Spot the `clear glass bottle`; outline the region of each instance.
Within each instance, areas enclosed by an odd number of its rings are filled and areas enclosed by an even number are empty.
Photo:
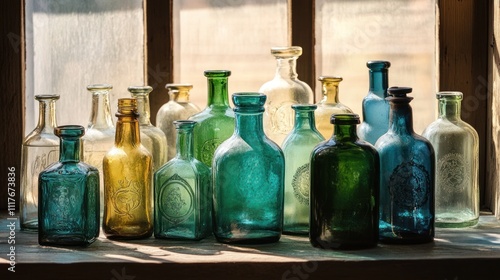
[[[284,168],[284,156],[279,146],[264,135],[262,118],[266,96],[259,93],[236,93],[232,95],[235,106],[236,120],[236,126],[234,134],[230,138],[220,145],[215,154],[212,167],[214,194],[213,198],[214,234],[217,240],[224,243],[264,243],[277,242],[280,238],[283,224]]]
[[[386,101],[388,84],[388,69],[390,66],[390,62],[386,61],[368,61],[367,66],[369,69],[369,88],[368,95],[363,100],[362,106],[363,116],[363,122],[358,127],[358,136],[362,139],[374,145],[380,136],[381,136],[387,132],[389,124],[389,116],[390,106],[387,100]]]
[[[316,126],[318,130],[323,136],[323,137],[329,139],[332,135],[332,127],[330,121],[331,116],[334,114],[338,114],[353,113],[351,109],[343,104],[339,100],[339,83],[343,80],[341,77],[327,76],[320,76],[318,80],[322,83],[322,91],[323,97],[321,101],[317,103],[317,109],[315,112]]]
[[[165,86],[168,91],[169,97],[169,101],[161,106],[156,116],[156,126],[164,132],[166,136],[168,145],[167,154],[167,160],[170,160],[176,156],[176,143],[177,133],[173,121],[178,120],[184,120],[197,113],[201,110],[194,104],[189,101],[190,91],[193,87],[191,84],[168,84]]]
[[[315,127],[315,116],[316,105],[302,104],[296,104],[291,106],[295,112],[295,122],[293,130],[285,139],[282,146],[285,160],[285,183],[283,233],[308,235],[309,231],[309,219],[310,165],[310,156],[313,148],[325,139]]]
[[[439,117],[424,130],[422,136],[428,139],[433,146],[436,158],[435,191],[435,227],[464,227],[477,225],[479,217],[479,147],[479,138],[475,129],[461,119],[460,113],[461,109],[461,103],[463,96],[461,92],[440,92],[436,95],[439,102]]]
[[[204,73],[207,78],[208,86],[208,92],[207,107],[201,112],[189,117],[189,119],[197,122],[193,133],[194,137],[194,152],[195,158],[207,165],[209,167],[211,166],[214,153],[218,146],[233,134],[235,125],[234,114],[229,104],[228,93],[228,78],[232,72],[225,70],[207,70]]]
[[[80,139],[85,130],[82,126],[68,125],[55,128],[55,133],[60,139],[60,159],[39,174],[39,227],[38,238],[40,245],[89,245],[94,242],[99,235],[99,223],[100,219],[99,202],[99,173],[98,169],[80,161],[81,147]]]
[[[296,70],[296,65],[298,57],[302,54],[302,48],[297,46],[290,47],[275,47],[271,48],[271,54],[276,57],[277,65],[275,75],[273,79],[263,84],[259,90],[267,96],[267,101],[265,105],[264,122],[264,130],[266,135],[272,140],[280,146],[283,142],[284,138],[290,133],[293,127],[295,113],[290,106],[294,104],[309,104],[313,103],[313,93],[309,85],[299,79]]]
[[[204,164],[194,158],[193,147],[193,130],[196,124],[194,121],[180,120],[174,121],[177,131],[177,155],[154,173],[154,183],[155,187],[154,194],[154,236],[158,238],[181,239],[200,240],[212,234],[212,197],[211,174],[210,169]]]
[[[59,139],[54,133],[54,129],[57,125],[56,120],[55,102],[59,99],[59,95],[36,95],[35,98],[39,103],[39,114],[38,123],[35,129],[25,137],[22,146],[21,173],[20,202],[20,226],[22,230],[34,231],[38,231],[38,174],[51,164],[58,161],[59,153]]]
[[[152,125],[150,119],[150,111],[149,94],[153,89],[149,86],[132,86],[127,89],[136,100],[137,98],[137,111],[139,115],[139,121],[140,131],[150,137],[152,144],[152,150],[149,150],[153,157],[153,166],[154,170],[158,170],[161,166],[167,162],[167,156],[168,144],[165,133],[160,129]]]
[[[148,150],[141,144],[137,108],[137,100],[133,98],[123,98],[118,100],[118,105],[116,134],[114,147],[106,154],[103,160],[104,182],[104,205],[103,230],[106,237],[114,239],[137,239],[150,237],[153,231],[152,210],[152,157]]]
[[[374,147],[369,143],[359,139],[356,132],[356,127],[359,122],[359,116],[355,114],[336,114],[331,117],[331,122],[334,126],[334,132],[331,138],[315,147],[311,155],[311,189],[310,241],[313,246],[328,249],[353,249],[371,247],[376,246],[378,239],[379,184],[380,166],[378,154]]]
[[[435,216],[434,199],[435,195],[434,191],[435,157],[433,147],[428,140],[414,133],[412,119],[412,110],[409,102],[414,98],[406,96],[413,89],[405,87],[390,87],[387,92],[392,96],[387,98],[391,105],[389,125],[389,130],[379,138],[375,146],[380,156],[380,195],[379,240],[386,243],[420,243],[431,242],[434,237],[434,222]]]

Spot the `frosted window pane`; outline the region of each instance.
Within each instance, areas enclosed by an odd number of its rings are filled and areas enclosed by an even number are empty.
[[[86,91],[86,86],[95,83],[109,83],[114,87],[111,93],[111,110],[116,113],[117,99],[130,96],[127,90],[128,85],[144,85],[144,21],[142,0],[95,0],[89,1],[67,0],[63,1],[41,0],[26,0],[26,46],[27,52],[26,87],[26,119],[25,134],[29,133],[36,125],[38,106],[32,97],[37,94],[60,94],[61,98],[57,103],[57,117],[59,125],[74,124],[87,125],[91,108],[91,94]]]
[[[203,72],[210,69],[231,70],[232,74],[229,78],[229,94],[241,91],[258,91],[261,85],[274,77],[275,65],[275,59],[270,53],[270,47],[287,45],[287,0],[241,0],[237,1],[217,0],[205,0],[192,1],[174,0],[174,49],[175,67],[174,78],[175,82],[190,83],[194,85],[190,99],[202,108],[206,107],[206,77],[204,77]]]
[[[340,101],[350,107],[361,116],[361,103],[368,90],[368,69],[365,64],[369,60],[387,60],[391,62],[391,66],[389,70],[389,86],[408,86],[413,88],[414,99],[411,103],[413,108],[415,133],[420,134],[426,126],[436,118],[436,103],[435,34],[436,19],[435,14],[435,0],[360,0],[350,1],[328,0],[316,0],[316,53],[317,75],[338,75],[344,78],[340,90]],[[316,96],[320,95],[319,81],[316,88]]]

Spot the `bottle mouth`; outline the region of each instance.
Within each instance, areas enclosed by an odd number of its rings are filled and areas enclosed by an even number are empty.
[[[410,87],[401,87],[395,86],[387,89],[388,95],[390,96],[386,97],[386,100],[394,102],[409,102],[414,98],[406,95],[412,92],[412,88]]]
[[[244,112],[242,111],[251,112],[264,112],[264,105],[268,96],[258,92],[237,92],[232,95],[232,99],[235,106],[234,111],[237,112]]]
[[[178,83],[179,84],[173,83],[168,83],[170,84],[166,84],[165,87],[168,90],[190,90],[194,87],[193,86],[192,84],[188,84]]]
[[[359,124],[360,122],[359,116],[358,114],[350,113],[352,114],[346,113],[344,114],[333,114],[330,119],[330,123],[333,124],[342,125],[346,125]]]
[[[112,85],[108,84],[92,84],[87,86],[87,90],[92,92],[101,91],[107,91],[112,89],[113,87]]]
[[[302,48],[299,46],[291,46],[287,47],[272,47],[271,50],[271,54],[275,56],[277,58],[288,58],[297,57],[301,55],[302,55]]]
[[[334,82],[339,83],[344,80],[343,79],[343,78],[339,76],[321,76],[317,79],[322,82]]]
[[[56,94],[52,95],[35,95],[35,100],[41,101],[46,100],[56,100],[60,99],[60,95]]]
[[[77,125],[62,125],[64,126],[59,126],[54,129],[54,134],[59,137],[80,137],[84,135],[85,133],[85,129],[83,126]]]
[[[115,116],[132,115],[138,116],[137,109],[137,100],[134,98],[120,98],[122,99],[118,99],[118,111]]]
[[[443,99],[443,98],[447,99],[462,100],[463,98],[463,93],[458,91],[442,91],[437,93],[436,94],[436,98],[439,99]]]
[[[151,86],[130,86],[129,88],[128,86],[128,91],[134,95],[146,95],[150,93],[153,89]]]
[[[177,120],[173,121],[173,123],[177,130],[178,129],[189,128],[193,128],[197,123],[196,121],[188,120]]]
[[[205,72],[204,70],[204,75],[209,78],[219,78],[228,77],[231,75],[231,71],[227,70],[206,70]]]
[[[290,107],[296,111],[302,111],[306,112],[311,111],[315,111],[317,109],[317,105],[313,104],[294,104]]]
[[[391,65],[392,64],[388,61],[380,60],[371,60],[366,63],[367,67],[371,70],[377,70],[388,69]]]

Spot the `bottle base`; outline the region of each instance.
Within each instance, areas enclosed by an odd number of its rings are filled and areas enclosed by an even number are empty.
[[[38,232],[38,220],[31,220],[33,221],[23,222],[21,223],[20,228],[22,231],[33,232]]]
[[[282,234],[279,233],[266,231],[266,232],[259,231],[261,232],[237,236],[231,234],[223,235],[225,236],[215,234],[216,240],[221,243],[232,244],[262,244],[273,243],[278,242]]]
[[[379,242],[387,244],[418,244],[429,243],[434,241],[434,237],[428,233],[426,234],[418,234],[413,232],[403,231],[399,231],[396,236],[393,232],[387,234],[383,233],[379,233]]]
[[[62,236],[58,235],[45,235],[47,236],[39,237],[39,244],[45,246],[61,247],[70,246],[75,246],[86,247],[93,243],[97,238],[87,239],[85,238],[81,235],[66,235]]]
[[[357,250],[373,248],[377,246],[377,242],[367,243],[345,242],[346,243],[335,242],[331,242],[322,240],[322,241],[311,242],[312,246],[318,248],[322,249],[339,250]]]
[[[435,227],[444,228],[457,228],[472,227],[477,225],[479,220],[478,218],[476,219],[464,221],[465,220],[451,219],[439,219],[437,216],[435,222]]]

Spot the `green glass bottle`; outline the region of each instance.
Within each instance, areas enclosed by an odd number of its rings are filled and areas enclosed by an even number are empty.
[[[225,70],[207,70],[204,73],[207,78],[208,84],[208,94],[207,107],[201,112],[189,117],[189,120],[198,122],[194,129],[194,154],[195,158],[207,165],[209,168],[212,164],[212,159],[215,151],[219,145],[233,134],[235,125],[234,114],[229,105],[228,94],[228,78],[232,72]]]
[[[310,211],[310,241],[313,246],[328,249],[353,249],[376,246],[378,238],[379,184],[380,165],[378,153],[372,145],[358,138],[356,131],[356,125],[360,123],[358,114],[337,114],[332,116],[331,121],[334,126],[334,133],[331,139],[318,145],[312,152],[310,166],[311,170]]]
[[[204,164],[193,157],[193,129],[197,123],[193,121],[180,120],[174,122],[177,132],[177,155],[154,173],[154,203],[155,207],[154,212],[154,237],[159,238],[182,239],[200,240],[212,234],[212,202],[211,173],[209,168]]]
[[[266,96],[259,93],[235,93],[232,100],[235,105],[236,121],[235,133],[230,138],[220,145],[215,154],[212,167],[214,194],[213,198],[214,222],[214,235],[219,242],[230,243],[262,243],[277,242],[280,238],[282,230],[283,220],[284,170],[284,155],[278,145],[265,136],[263,128],[263,115]]]
[[[282,145],[285,159],[285,185],[284,208],[284,219],[283,232],[287,234],[300,234],[307,235],[309,232],[309,209],[310,173],[309,162],[311,153],[314,147],[318,145],[324,138],[315,126],[315,117],[314,113],[317,107],[316,105],[301,104],[291,105],[295,113],[295,120],[294,127],[291,132],[285,139]]]

